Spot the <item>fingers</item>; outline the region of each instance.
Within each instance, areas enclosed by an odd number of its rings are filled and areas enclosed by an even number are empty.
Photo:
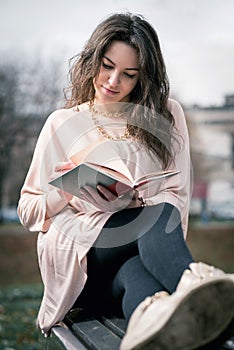
[[[80,197],[81,199],[90,203],[98,208],[103,211],[110,211],[112,212],[120,210],[126,208],[131,200],[131,197],[125,195],[120,197],[122,198],[117,197],[107,189],[104,187],[100,185],[98,185],[98,190],[88,186],[85,187],[80,190],[81,195]]]
[[[63,174],[63,172],[70,170],[76,167],[76,164],[72,162],[59,162],[54,168],[53,172],[49,178],[49,181],[51,181],[58,177],[59,176]]]
[[[103,203],[106,204],[109,202],[114,201],[117,197],[109,191],[109,190],[102,186],[97,186],[97,189],[93,188],[90,186],[86,186],[86,187],[81,189],[82,199],[88,200],[90,202],[98,204],[99,202],[99,204]]]
[[[118,197],[115,195],[104,186],[100,185],[97,185],[97,189],[101,196],[108,201],[113,201]]]
[[[137,200],[139,196],[139,192],[136,190],[133,191],[132,200]]]
[[[97,192],[95,197],[95,194],[93,196],[93,190],[92,188],[87,186],[85,189],[83,187],[80,191],[80,193],[81,199],[86,201],[90,203],[95,205],[97,203],[96,198],[95,198],[97,195]]]
[[[60,162],[55,166],[54,171],[56,172],[68,170],[74,169],[72,168],[76,167],[76,164],[72,162]]]

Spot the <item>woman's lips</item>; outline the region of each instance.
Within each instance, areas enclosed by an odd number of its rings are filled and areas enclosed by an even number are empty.
[[[107,88],[104,86],[102,86],[104,90],[107,94],[114,95],[118,94],[120,92],[112,90]]]

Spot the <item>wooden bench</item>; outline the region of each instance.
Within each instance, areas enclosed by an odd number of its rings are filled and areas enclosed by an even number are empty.
[[[124,319],[111,316],[92,316],[84,311],[83,310],[75,309],[68,314],[61,325],[53,327],[51,333],[50,337],[46,338],[46,350],[86,350],[88,349],[93,350],[118,350],[123,336],[124,336],[127,324]]]
[[[121,340],[125,333],[127,324],[125,320],[111,316],[92,316],[86,313],[82,310],[75,309],[68,314],[63,322],[58,326],[53,327],[50,336],[44,340],[45,344],[42,350],[119,350]],[[234,337],[233,337],[223,345],[220,350],[234,350]]]

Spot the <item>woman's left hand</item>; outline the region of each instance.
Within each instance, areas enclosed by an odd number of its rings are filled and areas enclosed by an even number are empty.
[[[86,188],[81,190],[81,199],[86,201],[90,203],[99,209],[104,212],[115,212],[123,209],[137,207],[141,205],[138,198],[138,192],[133,190],[126,193],[118,197],[110,191],[105,187],[101,185],[97,185],[97,189],[91,188],[93,187],[87,186]]]

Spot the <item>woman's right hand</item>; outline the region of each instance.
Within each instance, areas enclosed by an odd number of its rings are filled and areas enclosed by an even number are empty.
[[[55,166],[53,175],[52,176],[55,174],[59,175],[58,173],[62,174],[63,173],[66,171],[70,170],[76,167],[76,164],[72,162],[60,162]]]
[[[59,212],[72,200],[73,196],[73,195],[60,189],[51,185],[51,187],[47,193],[46,204],[46,219],[49,219],[54,216]],[[77,165],[71,162],[60,162],[55,166],[54,171],[51,176],[50,175],[49,181],[51,181],[60,176],[65,172],[72,169]]]
[[[51,181],[60,176],[66,172],[70,170],[71,170],[76,167],[76,164],[72,162],[60,162],[55,166],[54,171],[49,180],[50,181]],[[70,201],[73,197],[73,195],[69,193],[64,191],[61,189],[56,189],[60,191],[61,191],[67,200],[68,201]]]
[[[140,205],[138,197],[138,191],[130,191],[119,197],[114,194],[105,187],[101,185],[97,185],[97,190],[89,186],[81,190],[81,199],[85,200],[93,205],[97,208],[104,212],[115,212],[124,209],[128,208],[139,207]]]

